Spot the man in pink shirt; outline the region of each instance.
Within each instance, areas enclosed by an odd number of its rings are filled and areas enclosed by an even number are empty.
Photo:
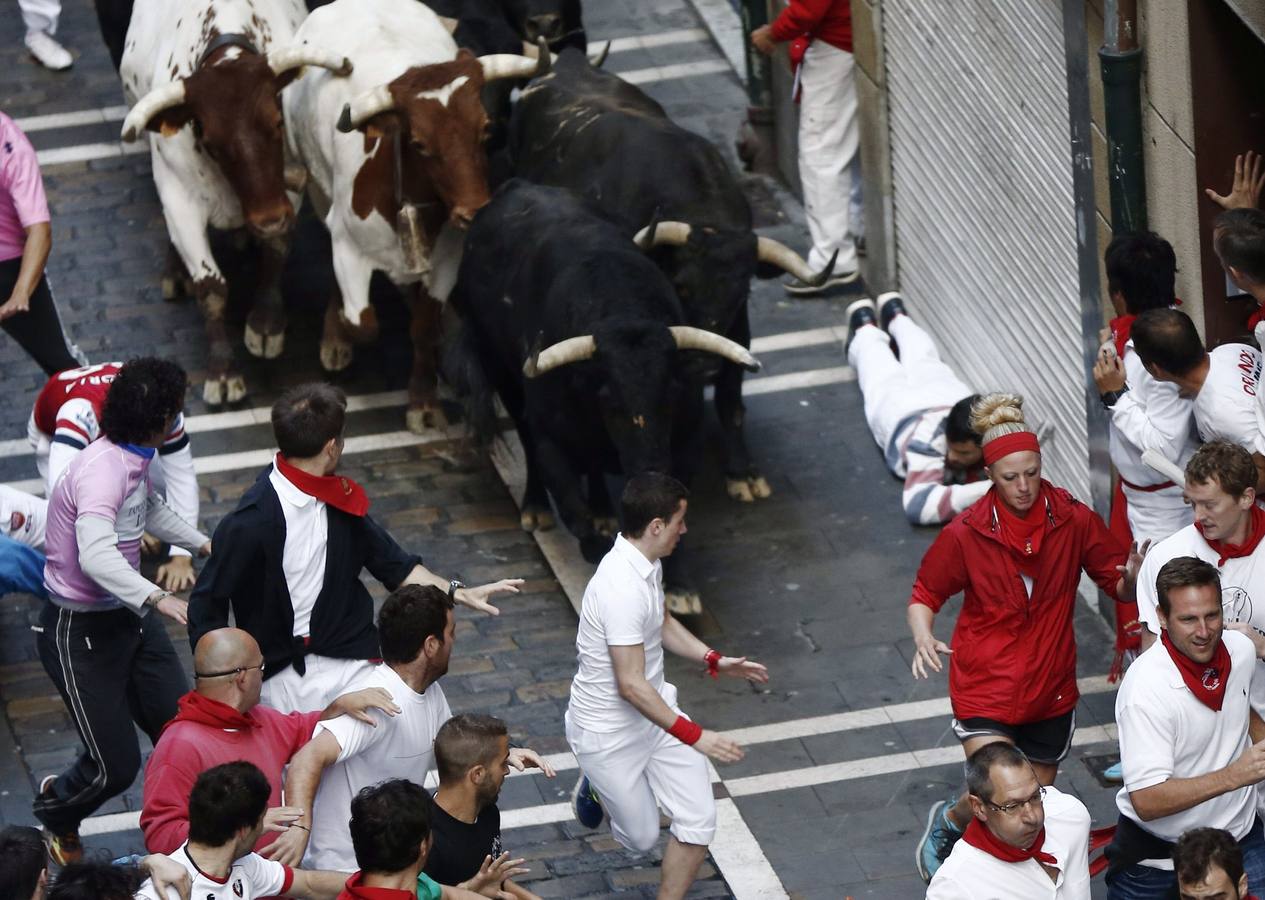
[[[27,138],[10,117],[0,111],[0,325],[49,374],[87,364],[87,358],[67,339],[44,271],[51,247],[50,216],[35,151]]]
[[[187,603],[142,577],[138,570],[141,538],[145,531],[205,556],[210,554],[210,540],[174,513],[150,487],[148,467],[183,406],[187,380],[184,371],[169,361],[147,358],[128,361],[114,380],[102,408],[102,437],[78,454],[54,488],[49,504],[45,543],[45,586],[49,599],[41,613],[37,646],[44,668],[55,683],[80,734],[85,750],[67,771],[43,778],[33,811],[51,835],[50,853],[60,865],[83,857],[78,832],[80,822],[132,783],[141,763],[134,723],[156,742],[163,726],[176,712],[178,698],[188,690],[185,675],[158,613],[185,625]]]

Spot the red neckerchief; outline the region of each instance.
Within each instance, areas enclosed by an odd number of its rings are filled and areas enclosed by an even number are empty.
[[[369,508],[370,502],[362,486],[347,477],[335,475],[315,476],[307,473],[288,463],[282,455],[278,453],[275,458],[277,469],[288,481],[301,491],[342,511],[357,517],[365,516]]]
[[[360,883],[363,876],[361,872],[356,872],[347,881],[342,892],[338,896],[338,900],[416,900],[417,895],[415,891],[403,890],[365,886]]]
[[[1241,558],[1251,555],[1265,537],[1265,510],[1254,504],[1251,509],[1251,516],[1248,539],[1242,544],[1232,544],[1218,540],[1212,540],[1205,537],[1205,541],[1219,556],[1217,567],[1223,566],[1227,559]],[[1195,526],[1202,536],[1203,529],[1200,523],[1196,521]]]
[[[1111,331],[1112,339],[1114,343],[1118,358],[1123,359],[1125,351],[1125,346],[1130,338],[1131,326],[1138,316],[1131,314],[1126,314],[1112,319],[1109,324]]]
[[[962,837],[966,843],[1004,862],[1019,863],[1031,859],[1048,866],[1058,867],[1058,861],[1054,856],[1042,850],[1045,834],[1044,827],[1039,831],[1031,846],[1027,850],[1002,842],[976,818],[972,818]]]
[[[248,712],[244,713],[224,703],[206,697],[195,691],[189,691],[178,700],[178,713],[164,726],[164,730],[177,722],[186,721],[224,729],[248,730],[255,727],[259,724]]]
[[[1227,683],[1231,672],[1232,660],[1223,640],[1219,641],[1213,657],[1208,664],[1199,663],[1174,648],[1169,638],[1167,629],[1161,629],[1161,640],[1170,657],[1178,668],[1184,682],[1196,699],[1218,713],[1222,708]]]
[[[1048,509],[1042,489],[1025,515],[1021,518],[994,497],[993,506],[998,536],[1014,557],[1021,571],[1030,578],[1035,578],[1040,550],[1049,520]]]

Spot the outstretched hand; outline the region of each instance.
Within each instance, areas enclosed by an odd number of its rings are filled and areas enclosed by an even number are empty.
[[[489,615],[499,616],[499,609],[488,602],[490,598],[498,594],[507,593],[519,593],[520,587],[525,581],[520,578],[511,578],[475,587],[466,587],[458,589],[454,595],[454,600],[461,604]]]
[[[1236,156],[1234,177],[1230,191],[1227,195],[1221,195],[1210,189],[1205,189],[1205,194],[1224,209],[1249,208],[1257,208],[1263,187],[1265,187],[1265,156],[1250,150]]]
[[[745,657],[721,657],[718,663],[718,670],[719,674],[731,677],[742,678],[754,683],[761,684],[767,683],[769,679],[767,668],[763,665],[749,660]]]
[[[507,764],[520,772],[528,768],[539,768],[547,778],[556,778],[556,772],[546,759],[530,748],[511,748],[508,755]]]
[[[1127,584],[1135,584],[1140,570],[1145,557],[1151,546],[1152,542],[1148,540],[1139,545],[1135,540],[1131,545],[1129,555],[1124,565],[1117,565],[1116,569]]]
[[[929,677],[929,669],[938,673],[942,671],[943,667],[938,655],[950,655],[954,652],[943,642],[929,634],[922,638],[915,640],[915,653],[911,668],[915,678],[924,679]]]

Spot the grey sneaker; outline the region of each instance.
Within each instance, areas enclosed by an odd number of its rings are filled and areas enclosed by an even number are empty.
[[[859,269],[848,272],[834,272],[819,286],[806,283],[791,275],[784,276],[781,283],[787,295],[798,297],[808,297],[821,295],[835,288],[846,286],[856,283],[860,277]]]

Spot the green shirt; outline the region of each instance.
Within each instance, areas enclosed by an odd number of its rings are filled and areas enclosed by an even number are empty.
[[[432,880],[424,873],[419,873],[417,888],[417,892],[418,900],[441,900],[443,891],[442,886]]]

